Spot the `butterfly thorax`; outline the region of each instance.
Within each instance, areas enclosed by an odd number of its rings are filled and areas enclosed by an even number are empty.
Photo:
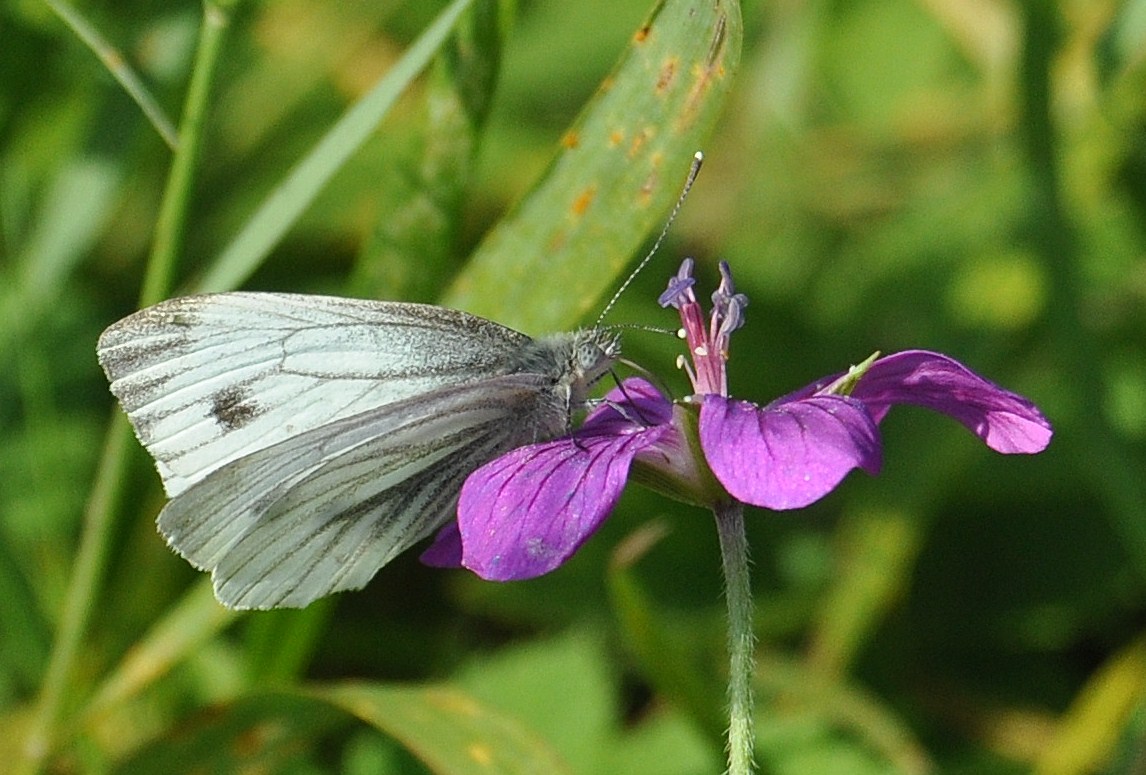
[[[592,386],[608,372],[620,356],[619,336],[614,332],[601,329],[584,329],[577,332],[557,334],[534,340],[522,349],[509,368],[509,372],[538,374],[549,380],[565,414],[584,406]]]

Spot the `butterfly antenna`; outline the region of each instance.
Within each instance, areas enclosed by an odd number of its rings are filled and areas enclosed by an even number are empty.
[[[690,190],[698,175],[704,159],[702,151],[697,151],[694,155],[690,169],[682,190],[663,227],[651,248],[646,255],[629,275],[614,294],[597,319],[596,327],[599,327],[601,323],[618,301],[621,296],[656,253],[665,239],[670,228],[678,214]]]
[[[651,333],[663,334],[678,337],[680,329],[671,329],[663,327],[634,323],[625,323],[621,324],[615,324],[608,327],[609,330],[633,330]]]

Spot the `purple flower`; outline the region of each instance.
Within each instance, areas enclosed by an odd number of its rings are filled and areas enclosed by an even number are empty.
[[[679,499],[708,507],[731,500],[776,510],[801,508],[827,495],[855,467],[876,475],[881,467],[881,448],[877,426],[894,404],[916,404],[951,416],[1000,453],[1036,453],[1047,447],[1053,430],[1031,401],[987,381],[946,355],[916,349],[878,357],[762,406],[728,396],[726,367],[731,333],[742,325],[747,298],[735,292],[727,264],[720,264],[722,278],[707,323],[693,290],[692,261],[687,258],[659,301],[679,310],[692,362],[680,361],[693,384],[694,395],[673,404],[644,379],[630,378],[614,389],[572,436],[514,450],[473,472],[461,490],[457,521],[444,528],[422,559],[432,565],[467,567],[488,580],[530,579],[559,567],[596,531],[618,500],[631,469],[646,483]]]

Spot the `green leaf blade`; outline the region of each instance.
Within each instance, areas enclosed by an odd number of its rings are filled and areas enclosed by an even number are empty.
[[[562,147],[539,184],[511,214],[487,235],[468,266],[445,295],[443,303],[489,317],[531,333],[568,329],[597,307],[599,298],[611,287],[649,232],[660,222],[679,193],[695,151],[700,148],[718,114],[739,58],[742,29],[738,4],[731,0],[698,5],[682,0],[665,0],[633,36],[628,50],[562,141]]]

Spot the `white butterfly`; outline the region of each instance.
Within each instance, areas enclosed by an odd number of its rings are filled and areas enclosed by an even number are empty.
[[[157,521],[170,546],[195,566],[211,572],[217,599],[233,608],[300,607],[336,591],[362,588],[383,565],[454,517],[458,492],[466,477],[479,466],[513,448],[560,435],[571,427],[571,413],[584,405],[589,388],[620,357],[617,335],[596,328],[537,340],[482,318],[436,306],[278,293],[226,293],[172,299],[129,316],[108,328],[100,337],[97,356],[141,443],[154,457],[169,500]]]

